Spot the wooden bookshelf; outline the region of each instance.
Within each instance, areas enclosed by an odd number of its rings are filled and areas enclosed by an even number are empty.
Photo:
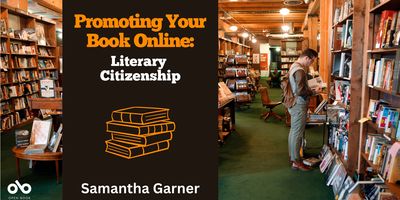
[[[350,48],[345,49],[333,50],[332,53],[339,53],[346,52],[350,52],[353,50]]]
[[[281,52],[280,56],[281,58],[279,64],[277,68],[279,70],[288,70],[288,67],[296,61],[300,55],[302,50],[302,45],[303,39],[284,39],[282,40],[281,41]],[[286,72],[281,73],[282,76],[286,74]],[[284,65],[289,65],[285,68]]]
[[[332,11],[331,22],[332,26],[330,30],[331,34],[330,49],[331,61],[329,69],[329,73],[330,75],[328,84],[335,85],[335,81],[342,81],[342,82],[350,85],[350,92],[351,100],[348,105],[346,103],[338,102],[336,104],[345,109],[349,114],[348,125],[349,129],[340,133],[348,137],[347,145],[348,151],[348,158],[345,166],[349,176],[353,175],[357,168],[358,159],[359,135],[360,128],[358,123],[356,123],[360,118],[361,103],[362,69],[359,67],[355,67],[355,63],[359,64],[363,62],[363,52],[362,52],[364,40],[362,31],[353,31],[356,30],[364,30],[364,22],[365,0],[353,0],[353,8],[347,9],[348,13],[344,13],[341,17],[337,16],[335,24],[335,13],[337,9],[341,9],[346,0],[333,0],[331,9]],[[332,73],[338,69],[336,67],[334,71],[335,56],[340,56],[344,52],[351,60],[353,64],[350,70],[351,77],[346,76],[342,77],[335,73]],[[346,26],[348,20],[352,20],[352,36],[351,45],[344,46],[343,40],[348,40],[348,36],[342,38],[339,31],[341,28]],[[334,103],[334,97],[330,97],[330,104]],[[341,152],[334,152],[340,155],[341,155]]]
[[[365,44],[364,44],[362,72],[363,76],[362,85],[361,117],[369,117],[369,104],[371,99],[376,100],[382,99],[389,103],[390,106],[396,107],[400,107],[400,96],[398,92],[399,86],[400,65],[399,61],[400,55],[400,48],[388,45],[383,48],[376,48],[376,36],[379,30],[382,11],[387,10],[400,10],[400,5],[398,0],[387,0],[382,2],[378,5],[373,5],[374,1],[366,1],[365,20],[364,24],[365,26],[364,32]],[[360,133],[360,149],[359,154],[361,158],[358,168],[358,173],[362,176],[365,172],[367,166],[372,167],[379,174],[379,167],[368,160],[368,155],[364,151],[368,134],[379,134],[386,139],[388,145],[396,143],[396,139],[392,137],[387,133],[385,133],[385,128],[378,128],[377,124],[369,120],[369,121],[360,125],[361,130]],[[383,58],[393,60],[394,64],[391,89],[384,89],[387,87],[379,87],[371,85],[368,85],[368,79],[370,59],[375,59],[374,62]],[[386,182],[386,184],[392,192],[400,198],[400,186],[395,184]],[[383,66],[386,67],[384,62]]]
[[[5,4],[1,3],[1,13],[0,18],[5,21],[7,33],[1,33],[1,41],[5,41],[6,51],[1,53],[1,57],[8,60],[7,70],[1,69],[2,76],[1,93],[2,91],[1,108],[1,131],[10,130],[23,124],[29,122],[33,119],[33,115],[29,101],[32,98],[39,97],[39,79],[51,78],[56,81],[56,87],[58,84],[58,72],[59,66],[57,62],[58,58],[56,50],[56,26],[55,22],[33,15],[29,14]],[[39,69],[39,60],[51,60],[53,68]],[[22,92],[16,96],[9,97],[10,90],[16,87],[17,93]],[[44,49],[49,55],[41,55],[39,51]],[[22,32],[28,33],[28,37],[20,37]],[[28,47],[29,51],[24,46]]]
[[[400,5],[398,1],[394,0],[386,0],[384,1],[378,5],[374,6],[375,5],[370,5],[370,9],[371,8],[369,12],[372,13],[380,13],[385,10],[398,10],[400,9]]]

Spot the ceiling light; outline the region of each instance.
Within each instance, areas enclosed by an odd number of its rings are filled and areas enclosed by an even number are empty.
[[[280,47],[276,47],[278,48],[275,48],[276,52],[280,52],[281,48]]]
[[[243,38],[245,38],[249,37],[249,34],[247,32],[243,32],[242,35]]]
[[[280,8],[280,14],[286,16],[284,15],[288,15],[290,12],[290,10],[286,8],[282,8],[281,10]]]
[[[307,4],[309,3],[309,0],[304,0],[304,3]]]
[[[238,27],[234,25],[233,25],[229,27],[230,30],[234,32],[236,32],[238,29]]]
[[[284,0],[283,3],[284,5],[295,6],[303,4],[303,0]]]
[[[255,39],[254,37],[251,41],[253,42],[251,43],[256,43],[257,41],[256,37]]]
[[[287,32],[291,29],[290,28],[288,25],[282,25],[282,28],[281,26],[282,31]]]

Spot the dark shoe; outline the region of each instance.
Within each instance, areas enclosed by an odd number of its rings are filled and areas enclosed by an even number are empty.
[[[308,171],[312,170],[311,168],[305,165],[301,162],[296,162],[298,161],[292,163],[292,169],[295,170]]]

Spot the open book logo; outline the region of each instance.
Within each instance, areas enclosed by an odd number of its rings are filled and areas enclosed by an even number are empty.
[[[106,130],[110,135],[112,139],[105,141],[106,147],[105,152],[124,158],[129,159],[135,158],[168,150],[170,146],[170,141],[172,140],[174,131],[176,126],[174,122],[170,120],[169,109],[165,108],[151,107],[135,106],[116,110],[111,113],[111,120],[106,122]]]
[[[10,194],[15,194],[19,191],[20,191],[24,194],[29,194],[31,192],[32,188],[30,184],[26,183],[22,184],[17,180],[15,182],[8,185],[7,190]]]

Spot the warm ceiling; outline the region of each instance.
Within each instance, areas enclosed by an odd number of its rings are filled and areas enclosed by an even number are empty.
[[[285,23],[292,23],[294,33],[300,33],[303,22],[307,11],[308,5],[303,3],[302,5],[296,6],[287,6],[283,4],[283,0],[239,0],[235,1],[229,0],[219,0],[218,4],[219,10],[219,28],[229,32],[228,25],[237,25],[240,29],[240,27],[235,20],[229,19],[228,15],[224,14],[224,11],[228,12],[230,16],[237,20],[241,25],[249,31],[257,35],[264,35],[267,33],[282,33],[281,28],[283,21],[282,15],[279,12],[281,8],[287,8],[291,11],[289,15],[285,16]]]

